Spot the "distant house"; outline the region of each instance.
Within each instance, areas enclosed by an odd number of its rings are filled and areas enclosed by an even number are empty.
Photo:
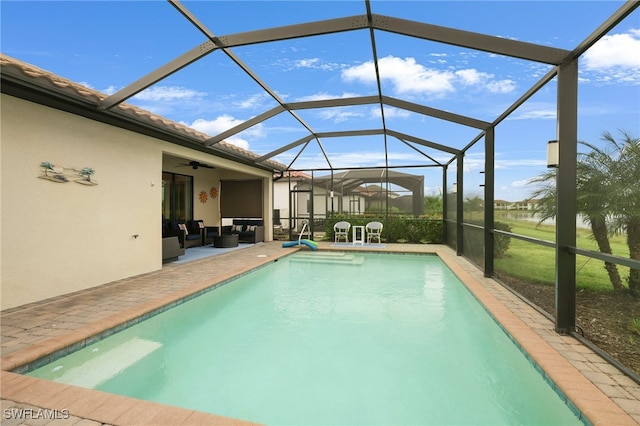
[[[530,211],[536,208],[539,201],[540,200],[534,199],[525,200],[513,202],[502,200],[494,200],[494,210],[526,210]]]
[[[528,199],[530,200],[525,200],[514,203],[515,205],[515,209],[520,210],[533,210],[536,208],[538,200]]]
[[[494,200],[494,209],[497,210],[510,210],[513,203],[509,201],[503,200]]]

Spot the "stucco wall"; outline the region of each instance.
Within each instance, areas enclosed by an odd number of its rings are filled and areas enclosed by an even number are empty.
[[[225,167],[236,167],[242,173],[269,179],[270,173],[131,132],[2,94],[1,102],[2,110],[0,133],[1,152],[0,263],[1,310],[95,286],[162,268],[161,239],[161,211],[163,155],[176,155],[211,163],[214,158],[220,169],[202,170],[180,169],[195,176],[194,191],[207,190],[218,184]],[[45,162],[76,168],[90,167],[96,171],[91,178],[99,183],[94,187],[73,182],[59,183],[39,178],[44,173],[40,163]],[[219,218],[214,201],[203,204],[196,200],[194,204],[195,216],[214,226]],[[271,219],[270,203],[265,209]]]
[[[2,148],[2,211],[1,236],[2,252],[1,288],[3,309],[70,292],[161,268],[160,212],[162,151],[160,143],[150,138],[8,96],[2,95]],[[45,161],[74,168],[90,167],[96,171],[92,177],[99,185],[87,186],[74,182],[58,183],[38,178],[43,172],[40,164]]]

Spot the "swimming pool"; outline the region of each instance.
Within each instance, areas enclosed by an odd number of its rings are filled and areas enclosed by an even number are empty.
[[[271,424],[582,424],[454,275],[436,256],[313,252],[295,254],[252,273],[33,372],[30,375],[144,399]]]

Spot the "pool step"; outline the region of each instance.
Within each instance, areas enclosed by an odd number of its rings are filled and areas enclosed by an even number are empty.
[[[299,252],[290,258],[294,262],[317,263],[344,264],[355,264],[359,265],[364,263],[364,256],[340,252],[315,252],[309,253],[303,252]]]

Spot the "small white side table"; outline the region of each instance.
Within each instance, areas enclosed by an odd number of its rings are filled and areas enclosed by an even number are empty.
[[[365,235],[365,226],[352,226],[352,244],[355,245],[357,244],[364,245]]]

